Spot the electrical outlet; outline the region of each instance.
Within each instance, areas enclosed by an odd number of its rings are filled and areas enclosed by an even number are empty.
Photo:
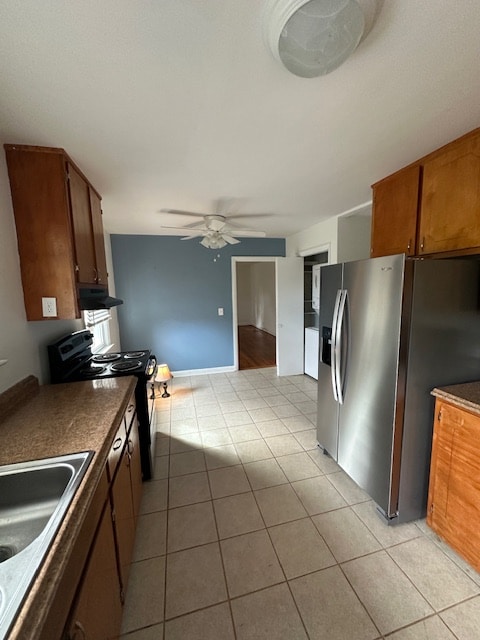
[[[57,312],[56,297],[42,297],[42,311],[43,317],[57,317]]]

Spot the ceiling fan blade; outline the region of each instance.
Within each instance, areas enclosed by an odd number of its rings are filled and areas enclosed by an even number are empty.
[[[189,229],[193,229],[200,228],[203,226],[204,230],[206,228],[205,221],[206,220],[201,221],[188,224],[181,228]]]
[[[160,228],[167,229],[171,231],[179,232],[177,233],[180,235],[194,235],[192,236],[198,235],[202,235],[205,230],[206,232],[206,229],[190,229],[186,227],[175,227],[163,225],[160,225]]]
[[[206,232],[199,232],[180,238],[182,240],[190,240],[199,237],[205,236],[206,234]]]
[[[233,237],[224,233],[221,234],[225,241],[231,245],[240,243],[240,241]]]
[[[220,232],[224,228],[226,224],[226,220],[224,216],[218,215],[206,215],[205,218],[205,224],[206,228],[212,231],[216,232]]]
[[[274,215],[273,213],[231,213],[233,214],[228,214],[226,215],[227,221],[228,222],[233,219],[256,218],[265,218],[270,217]]]
[[[256,237],[260,238],[262,237],[266,237],[266,232],[262,231],[251,230],[247,229],[240,228],[237,230],[238,229],[233,229],[231,230],[233,235],[235,236],[248,237]]]
[[[201,217],[203,218],[205,214],[204,214],[197,212],[193,212],[182,210],[164,208],[159,210],[159,213],[167,213],[181,215],[192,216],[197,217]]]

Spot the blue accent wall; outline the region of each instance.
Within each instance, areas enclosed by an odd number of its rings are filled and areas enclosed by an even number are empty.
[[[231,256],[285,256],[285,239],[242,239],[239,245],[231,245],[219,250],[205,249],[197,239],[183,241],[179,237],[111,234],[111,240],[116,296],[124,300],[124,305],[117,306],[122,350],[152,349],[160,362],[167,362],[171,370],[189,370],[233,366],[232,290]],[[218,307],[223,307],[225,316],[218,316]]]

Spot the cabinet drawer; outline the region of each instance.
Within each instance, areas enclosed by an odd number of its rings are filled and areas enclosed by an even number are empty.
[[[127,441],[127,436],[125,418],[122,420],[113,440],[107,462],[107,470],[109,483],[112,483]]]
[[[128,435],[132,426],[133,421],[136,415],[136,407],[135,402],[133,394],[126,409],[124,418],[125,424],[125,431]]]

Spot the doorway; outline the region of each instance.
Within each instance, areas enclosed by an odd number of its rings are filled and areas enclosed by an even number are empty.
[[[244,262],[238,264],[236,272],[237,298],[237,316],[238,338],[239,370],[276,366],[276,307],[275,284],[275,262]]]
[[[260,329],[275,336],[275,359],[278,376],[303,374],[303,259],[296,257],[289,258],[283,257],[246,257],[234,256],[232,260],[232,320],[234,355],[234,369],[239,370],[239,341],[238,336],[239,314],[239,300],[237,292],[237,271],[242,268],[242,264],[246,263],[259,266],[251,277],[251,282],[256,286],[263,286],[256,277],[270,281],[269,290],[265,289],[262,296],[257,296],[258,304],[256,311],[263,319],[264,324]],[[270,264],[269,269],[262,270],[260,265]],[[266,305],[267,296],[271,303]],[[270,276],[265,275],[270,272]]]

